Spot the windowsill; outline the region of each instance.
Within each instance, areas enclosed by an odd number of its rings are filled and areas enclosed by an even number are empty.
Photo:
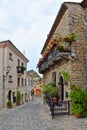
[[[8,81],[9,83],[13,83],[13,81]]]
[[[13,61],[12,57],[11,59],[10,57],[9,60]]]

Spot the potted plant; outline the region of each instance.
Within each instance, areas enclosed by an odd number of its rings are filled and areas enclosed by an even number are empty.
[[[77,116],[79,115],[79,117],[82,117],[84,112],[86,112],[87,110],[87,90],[83,90],[79,88],[78,90],[76,86],[76,90],[74,85],[73,84],[74,88],[73,90],[72,88],[72,92],[71,90],[69,97],[71,98],[72,102],[72,106],[71,110],[74,115]]]
[[[8,100],[7,104],[7,108],[12,108],[13,105],[11,100]]]
[[[52,99],[54,102],[58,100],[59,96],[58,95],[58,87],[56,86],[52,86],[50,92],[50,96],[51,94]]]
[[[82,117],[82,114],[84,110],[83,105],[79,103],[75,104],[77,103],[73,103],[72,108],[73,109],[71,109],[75,117],[80,118],[78,117]]]
[[[20,105],[22,97],[21,92],[19,91],[17,91],[17,102],[16,100],[17,105]]]
[[[74,33],[71,33],[70,36],[69,36],[72,41],[75,41],[77,37],[78,36]]]
[[[67,42],[71,42],[76,40],[77,36],[75,33],[70,33],[72,34],[69,34],[64,37],[64,41]]]
[[[43,89],[44,99],[45,101],[45,98],[46,94],[50,95],[52,98],[52,100],[56,100],[57,101],[59,97],[58,92],[58,87],[56,85],[55,86],[53,82],[50,83],[46,85],[43,85]]]
[[[61,52],[64,52],[65,51],[64,46],[59,46],[58,50]]]

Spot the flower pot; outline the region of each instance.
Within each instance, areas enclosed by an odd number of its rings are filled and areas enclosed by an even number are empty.
[[[55,97],[53,97],[52,100],[53,102],[57,102],[57,98]]]
[[[69,38],[64,38],[64,41],[66,42],[70,42],[73,41]]]
[[[20,102],[17,102],[16,105],[19,106],[20,104]]]
[[[11,109],[13,108],[13,106],[9,106],[6,108]]]
[[[73,115],[77,118],[81,118],[81,114],[75,114]]]

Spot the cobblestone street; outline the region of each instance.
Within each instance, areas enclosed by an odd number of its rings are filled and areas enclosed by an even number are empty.
[[[74,118],[76,117],[66,115],[64,116],[58,116],[56,117],[52,120],[50,116],[47,112],[46,109],[43,104],[41,98],[35,98],[35,99],[20,106],[17,106],[12,109],[8,109],[4,108],[3,110],[0,110],[0,130],[87,130],[87,118],[80,119]]]

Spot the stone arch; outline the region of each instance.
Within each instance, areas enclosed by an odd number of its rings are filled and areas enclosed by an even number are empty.
[[[13,91],[9,90],[8,95],[8,100],[12,101],[11,100],[11,98],[12,92]]]
[[[24,102],[24,94],[22,92],[22,105]]]
[[[25,94],[25,102],[27,102],[27,96],[28,96],[26,92]]]
[[[16,103],[16,96],[15,92],[12,93],[13,99],[13,103]]]

